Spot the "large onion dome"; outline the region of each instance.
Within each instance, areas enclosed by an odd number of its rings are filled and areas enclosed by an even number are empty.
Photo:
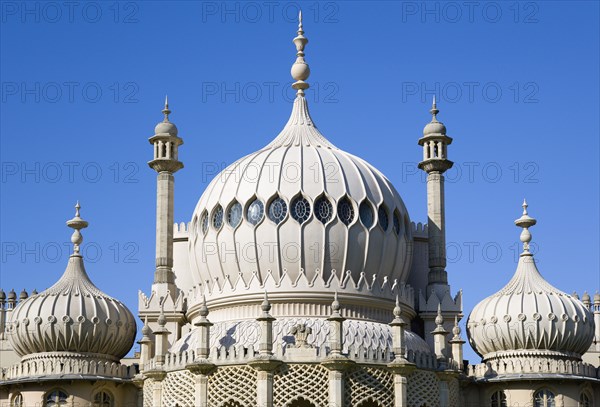
[[[342,299],[346,293],[352,293],[355,300],[369,306],[383,298],[388,310],[395,294],[407,279],[412,259],[412,237],[408,212],[398,192],[382,173],[365,161],[336,147],[323,136],[311,118],[304,92],[309,87],[305,81],[310,72],[304,58],[304,46],[307,41],[301,27],[294,42],[298,51],[292,73],[297,94],[289,120],[278,136],[267,146],[233,163],[213,179],[199,200],[191,220],[189,247],[191,270],[195,283],[206,297],[212,314],[215,304],[231,305],[233,301],[259,301],[266,288],[273,300],[287,298],[329,303],[333,290],[338,290]],[[190,316],[195,317],[194,303],[198,306],[201,296],[191,300]],[[412,310],[413,302],[400,292],[401,300]]]
[[[9,339],[17,354],[25,359],[41,356],[55,355],[118,361],[131,349],[136,335],[136,323],[133,315],[123,303],[105,294],[92,283],[85,270],[83,258],[79,252],[79,246],[83,239],[79,229],[87,227],[87,222],[80,218],[78,205],[75,217],[66,223],[75,230],[71,239],[74,244],[74,252],[70,257],[64,274],[53,286],[20,302],[11,315]]]
[[[537,222],[528,215],[525,201],[523,216],[515,221],[516,225],[523,228],[520,239],[524,244],[524,250],[520,256],[516,272],[507,285],[495,294],[485,299],[475,306],[468,319],[467,326],[470,344],[484,361],[499,358],[544,357],[579,360],[582,354],[588,350],[594,337],[594,320],[590,312],[578,299],[555,288],[544,279],[538,270],[533,255],[529,249],[531,235],[528,229]]]

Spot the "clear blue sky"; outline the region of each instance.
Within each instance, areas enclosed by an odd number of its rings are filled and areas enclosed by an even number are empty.
[[[5,289],[45,289],[62,274],[68,257],[70,231],[65,225],[78,198],[90,226],[84,233],[88,272],[99,287],[137,311],[137,290],[149,291],[154,269],[155,173],[145,164],[153,155],[148,140],[161,116],[163,97],[168,92],[174,120],[185,143],[179,151],[186,168],[176,175],[176,220],[187,222],[216,165],[226,165],[268,143],[288,120],[292,91],[287,92],[294,49],[296,2],[83,2],[71,9],[62,2],[1,2],[1,214],[2,268],[0,285]],[[391,179],[405,201],[413,222],[426,220],[426,185],[414,166],[423,157],[417,141],[428,119],[432,91],[437,92],[441,119],[454,141],[448,152],[456,167],[448,173],[447,206],[448,273],[453,289],[463,288],[465,315],[479,301],[502,287],[514,273],[519,232],[512,222],[520,215],[522,197],[530,202],[530,214],[540,222],[532,229],[540,270],[550,282],[567,292],[599,289],[599,2],[476,2],[471,6],[459,2],[303,2],[312,87],[308,92],[312,115],[322,132],[336,145],[369,161]]]

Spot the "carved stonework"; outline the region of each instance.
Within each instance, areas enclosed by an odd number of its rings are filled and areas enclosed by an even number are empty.
[[[297,324],[291,328],[290,333],[294,336],[295,340],[295,347],[300,348],[311,348],[312,346],[308,344],[307,340],[308,336],[312,333],[312,328],[304,324]]]

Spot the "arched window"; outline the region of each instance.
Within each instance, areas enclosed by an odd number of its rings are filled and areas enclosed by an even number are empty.
[[[591,401],[590,398],[587,393],[583,392],[580,394],[579,403],[579,407],[592,407]]]
[[[381,407],[381,405],[373,400],[374,399],[368,398],[370,399],[361,402],[357,407]]]
[[[103,391],[96,393],[94,397],[93,407],[113,407],[113,401],[111,395],[106,392]]]
[[[359,216],[361,221],[365,227],[370,228],[373,224],[374,217],[373,210],[370,204],[365,200],[360,204],[359,209]]]
[[[546,389],[543,389],[536,392],[534,396],[534,407],[556,407],[555,402],[555,398],[554,394],[550,391]]]
[[[23,407],[24,403],[23,402],[23,397],[21,393],[16,393],[13,397],[11,405],[11,407]]]
[[[506,395],[505,395],[504,391],[499,390],[493,393],[490,399],[491,403],[491,407],[507,407]]]
[[[64,392],[60,390],[53,390],[47,394],[45,400],[45,407],[58,407],[67,405],[68,395]]]
[[[314,407],[316,406],[309,401],[301,397],[297,399],[288,404],[287,407]]]

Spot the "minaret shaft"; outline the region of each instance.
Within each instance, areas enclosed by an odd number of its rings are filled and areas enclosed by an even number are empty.
[[[154,277],[154,283],[166,283],[170,284],[174,283],[174,274],[172,270],[173,264],[173,235],[174,213],[174,176],[172,172],[163,171],[158,174],[157,179],[157,199],[156,222],[156,269]]]
[[[428,258],[430,271],[428,277],[428,284],[447,284],[446,259],[445,217],[444,177],[439,171],[431,171],[427,177],[427,197],[428,219]]]

